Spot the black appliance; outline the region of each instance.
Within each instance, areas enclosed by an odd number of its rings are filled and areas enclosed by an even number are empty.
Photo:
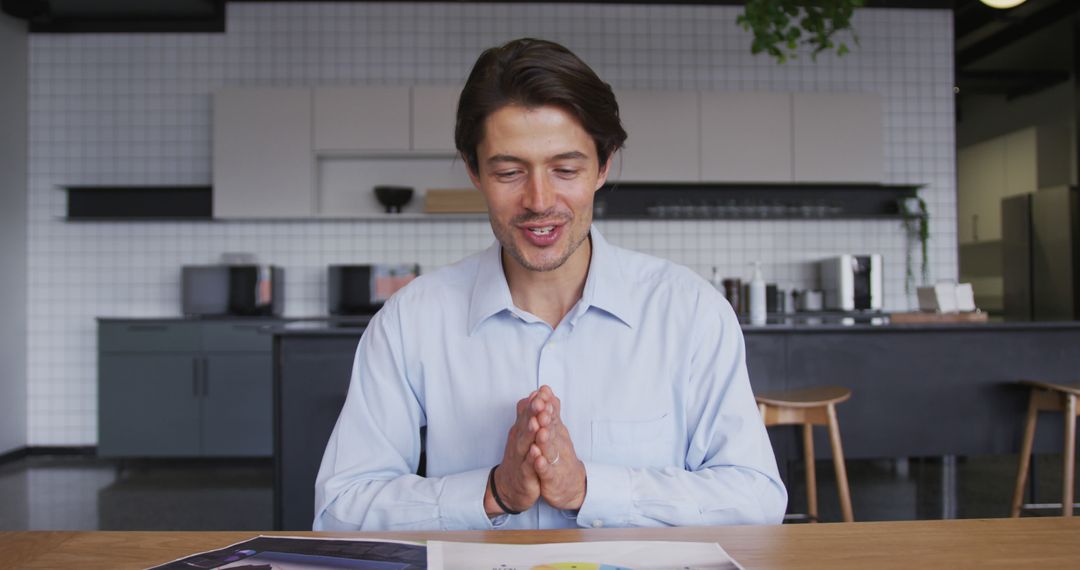
[[[1080,320],[1080,190],[1074,187],[1061,186],[1040,189],[1032,193],[1004,198],[1001,203],[1002,229],[1003,288],[1005,316],[1010,319],[1027,320]]]
[[[328,269],[328,312],[332,315],[369,315],[377,312],[391,295],[420,274],[419,264],[365,264],[363,265],[331,265]]]
[[[271,265],[190,265],[182,267],[182,310],[185,315],[194,316],[282,316],[284,301],[284,272],[282,268]]]

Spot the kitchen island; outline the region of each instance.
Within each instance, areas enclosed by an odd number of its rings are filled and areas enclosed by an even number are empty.
[[[994,322],[962,324],[785,324],[744,327],[749,375],[755,393],[833,384],[850,388],[854,396],[837,408],[846,458],[886,458],[1015,453],[1018,449],[1028,393],[1015,382],[1027,378],[1064,382],[1076,380],[1080,366],[1080,322]],[[363,331],[361,327],[308,325],[280,327],[275,333],[275,454],[279,482],[276,516],[281,528],[310,528],[312,487],[319,459],[346,395],[355,347]],[[1041,420],[1035,452],[1061,452],[1062,422],[1051,415]],[[770,432],[780,461],[799,457],[795,430],[781,427]],[[831,456],[823,432],[815,447],[819,457]]]

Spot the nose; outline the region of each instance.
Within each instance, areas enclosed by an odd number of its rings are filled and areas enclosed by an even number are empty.
[[[524,208],[533,212],[545,212],[554,207],[555,201],[555,193],[549,182],[542,171],[531,174],[525,187],[522,199]]]

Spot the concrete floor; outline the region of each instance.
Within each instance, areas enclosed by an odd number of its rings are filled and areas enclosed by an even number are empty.
[[[86,456],[33,456],[0,464],[0,530],[270,530],[273,525],[273,475],[270,460],[217,461],[115,461]],[[855,460],[847,462],[856,521],[1008,517],[1017,457],[1004,455],[953,459]],[[1040,456],[1035,464],[1039,484],[1036,498],[1045,503],[1060,500],[1061,456]],[[828,460],[817,463],[820,517],[825,522],[840,520],[832,466]],[[797,463],[786,470],[790,496],[789,513],[806,512],[802,469]]]

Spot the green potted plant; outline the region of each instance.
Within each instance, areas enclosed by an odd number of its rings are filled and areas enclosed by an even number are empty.
[[[743,14],[738,16],[736,21],[744,30],[752,31],[754,37],[751,50],[754,55],[765,51],[782,64],[790,58],[795,58],[800,44],[812,46],[811,56],[814,60],[819,53],[834,49],[840,57],[850,51],[845,42],[834,39],[837,34],[844,31],[850,32],[853,42],[858,46],[858,38],[851,26],[851,19],[855,8],[863,6],[863,0],[747,0]]]
[[[921,197],[911,196],[899,200],[899,209],[902,216],[902,222],[909,240],[918,240],[921,252],[921,283],[926,284],[929,280],[928,242],[929,238],[929,214],[926,203]],[[911,293],[915,287],[914,264],[912,250],[910,244],[905,248],[906,265],[905,293]]]

